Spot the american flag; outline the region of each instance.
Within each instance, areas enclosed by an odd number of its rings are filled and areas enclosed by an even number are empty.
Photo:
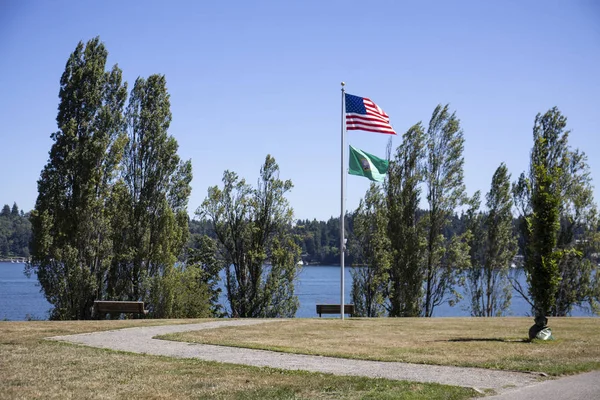
[[[389,134],[396,134],[389,122],[389,117],[382,109],[369,99],[352,95],[345,93],[346,130],[361,130]]]

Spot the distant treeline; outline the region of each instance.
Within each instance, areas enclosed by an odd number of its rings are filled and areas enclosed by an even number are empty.
[[[297,220],[292,230],[296,243],[302,248],[302,261],[309,265],[339,265],[340,259],[339,247],[340,241],[340,232],[339,217],[333,217],[325,221],[302,219]],[[0,214],[0,258],[19,257],[29,257],[30,253],[29,246],[31,238],[31,224],[29,220],[29,212],[25,213],[15,204],[11,207],[5,203]],[[190,239],[189,248],[196,248],[197,239],[204,234],[214,239],[214,232],[209,221],[189,220]],[[455,234],[463,233],[466,229],[466,216],[457,214],[452,218],[452,222],[446,229],[444,236],[451,237]],[[351,243],[354,237],[353,230],[354,214],[349,213],[346,217],[346,230]],[[352,265],[355,257],[352,251],[353,246],[349,246],[349,252],[345,259],[347,265]],[[520,234],[516,228],[518,220],[514,219],[515,235]]]
[[[301,256],[302,260],[305,264],[320,265],[339,265],[340,261],[339,244],[340,246],[340,228],[339,217],[333,219],[333,217],[326,221],[319,221],[315,219],[297,220],[292,229],[292,233],[297,245],[301,248]],[[205,221],[192,220],[189,225],[190,229],[192,248],[197,236],[208,235],[214,239],[214,234],[211,221],[203,220]],[[346,221],[346,232],[352,233],[352,215],[348,213]],[[350,254],[346,256],[346,261],[349,266],[352,262],[353,256]]]
[[[295,240],[302,250],[302,260],[305,265],[340,265],[339,247],[340,243],[340,230],[339,217],[332,217],[325,221],[302,219],[298,219],[292,229]],[[352,265],[358,261],[355,252],[356,246],[352,245],[356,239],[354,233],[354,213],[347,213],[345,221],[345,230],[348,236],[347,253],[345,259],[345,265]],[[210,221],[191,220],[189,224],[190,232],[190,248],[196,248],[195,244],[200,236],[206,235],[214,239],[214,232]],[[450,224],[444,229],[444,237],[448,238],[462,234],[468,229],[467,222],[467,216],[464,212],[453,216]],[[518,239],[518,243],[523,244],[522,234],[518,228],[519,218],[514,218],[513,223],[514,234]],[[426,214],[426,210],[419,210],[418,214],[421,218]]]
[[[21,257],[28,258],[30,254],[29,245],[31,238],[31,224],[29,220],[29,213],[25,213],[19,209],[16,203],[13,203],[12,209],[8,204],[4,205],[0,214],[0,258]]]

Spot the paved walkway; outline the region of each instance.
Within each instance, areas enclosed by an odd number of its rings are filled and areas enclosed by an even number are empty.
[[[152,337],[170,333],[266,323],[275,323],[282,320],[253,320],[225,320],[195,324],[141,327],[47,338],[53,340],[70,342],[95,347],[139,353],[184,358],[195,358],[210,361],[294,370],[302,370],[343,375],[374,377],[422,382],[430,382],[474,388],[478,390],[492,389],[499,393],[511,394],[534,385],[537,389],[541,384],[539,375],[477,368],[469,368],[402,363],[355,360],[328,357],[292,354],[258,350],[160,340]],[[531,400],[537,397],[528,394],[527,399]],[[553,395],[549,398],[561,398]],[[504,399],[517,397],[500,397]]]
[[[555,380],[548,380],[532,386],[528,386],[511,390],[496,396],[487,397],[485,400],[595,400],[600,399],[600,371],[594,371],[573,376],[566,377]]]

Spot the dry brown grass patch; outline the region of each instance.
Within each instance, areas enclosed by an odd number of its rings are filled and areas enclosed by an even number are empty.
[[[600,369],[600,318],[551,318],[550,323],[557,340],[548,342],[535,341],[531,343],[527,341],[527,332],[532,323],[532,318],[380,318],[376,319],[301,319],[275,324],[225,328],[214,330],[182,333],[165,336],[172,339],[193,342],[266,349],[297,353],[322,355],[360,359],[478,367],[500,369],[543,372],[556,375]]]
[[[377,379],[345,377],[299,372],[287,372],[275,369],[247,367],[237,365],[213,363],[194,360],[124,353],[44,340],[45,337],[147,325],[204,322],[208,320],[129,320],[125,321],[31,322],[0,322],[0,399],[86,399],[90,398],[113,399],[265,399],[357,399],[367,397],[375,399],[430,399],[469,399],[476,393],[469,389],[431,384],[417,384]]]

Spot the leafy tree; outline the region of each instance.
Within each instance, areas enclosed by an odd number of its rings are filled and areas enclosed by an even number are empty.
[[[508,272],[513,258],[516,253],[516,240],[513,234],[512,219],[512,201],[510,187],[510,176],[506,167],[503,162],[495,172],[492,181],[490,190],[486,196],[487,214],[476,213],[470,210],[472,215],[471,234],[471,266],[466,273],[467,283],[467,290],[471,298],[471,312],[473,316],[500,316],[509,307],[511,298],[511,287],[508,278]]]
[[[103,290],[104,275],[112,257],[112,246],[109,222],[105,207],[122,153],[123,124],[122,111],[127,92],[121,78],[121,70],[115,65],[111,71],[105,71],[107,52],[98,37],[84,44],[80,42],[69,58],[60,82],[59,107],[57,119],[58,131],[52,134],[53,143],[48,162],[41,173],[38,183],[38,198],[31,216],[33,236],[31,248],[32,258],[27,270],[36,272],[46,298],[54,307],[51,314],[51,319],[84,319],[90,317],[94,300],[100,298]]]
[[[578,150],[572,150],[568,143],[569,132],[566,128],[566,119],[556,107],[536,116],[533,132],[534,144],[531,154],[529,175],[522,174],[513,186],[513,193],[517,207],[521,214],[521,229],[524,245],[524,262],[529,288],[527,297],[536,316],[536,324],[543,325],[549,315],[560,316],[567,315],[574,305],[588,304],[593,311],[598,309],[597,265],[592,258],[598,247],[596,236],[597,219],[586,156]],[[525,296],[524,289],[513,282],[519,292]]]
[[[469,264],[468,255],[468,247],[465,243],[465,238],[457,236],[445,238],[442,231],[450,224],[455,208],[465,202],[465,188],[463,182],[463,159],[464,139],[459,120],[454,113],[450,114],[448,110],[449,106],[438,105],[432,115],[426,137],[427,160],[425,164],[425,181],[427,192],[427,200],[429,207],[424,223],[426,231],[425,262],[425,296],[422,314],[427,317],[431,317],[436,306],[453,299],[448,297],[452,292],[457,299],[457,293],[453,291],[458,275],[459,270]]]
[[[466,213],[462,215],[462,219],[466,222],[465,227],[469,233],[468,240],[469,247],[470,267],[466,269],[464,275],[460,281],[464,288],[464,291],[470,302],[471,316],[483,316],[485,307],[482,304],[484,298],[486,253],[487,249],[487,234],[485,224],[485,219],[486,215],[480,211],[481,203],[481,195],[480,191],[476,191],[474,195],[468,201],[469,207]]]
[[[396,155],[390,164],[387,180],[385,186],[388,217],[388,224],[387,235],[390,241],[392,252],[392,262],[390,270],[389,305],[389,315],[393,317],[413,317],[421,315],[422,309],[423,282],[424,278],[423,269],[423,227],[418,215],[421,190],[419,186],[423,178],[423,165],[425,153],[425,135],[422,125],[418,123],[409,129],[403,136],[403,144],[398,147]]]
[[[10,216],[11,210],[10,206],[7,204],[6,203],[3,207],[2,211],[0,212],[0,216],[5,217],[6,217]]]
[[[354,218],[354,232],[359,251],[358,259],[363,266],[352,270],[353,280],[351,295],[358,316],[371,317],[377,317],[383,315],[385,308],[385,295],[389,277],[388,273],[391,261],[391,255],[389,249],[390,244],[387,234],[387,220],[384,197],[378,186],[373,182],[360,204]]]
[[[186,263],[186,269],[194,269],[193,275],[198,287],[205,288],[202,297],[194,296],[193,301],[203,304],[208,307],[208,315],[216,317],[221,317],[225,315],[221,305],[219,303],[219,297],[222,290],[218,285],[219,279],[219,272],[221,268],[217,256],[218,253],[216,241],[207,235],[196,237],[195,247],[190,250]]]
[[[191,266],[177,265],[171,273],[162,277],[161,282],[165,285],[169,286],[169,290],[173,290],[173,298],[171,308],[167,317],[174,318],[206,318],[214,316],[208,288],[203,279],[203,270],[197,266]]]
[[[542,128],[540,121],[536,121],[537,131],[532,158],[533,179],[532,196],[532,205],[533,213],[529,219],[528,224],[531,240],[529,244],[529,257],[526,262],[526,267],[529,273],[530,292],[536,309],[536,315],[547,316],[555,302],[556,290],[560,279],[558,265],[561,255],[556,250],[558,232],[560,227],[559,216],[560,200],[559,195],[560,189],[556,187],[558,170],[559,166],[553,163],[553,157],[549,143],[558,140],[558,132],[551,127],[551,131]],[[558,158],[564,155],[558,154]]]
[[[556,302],[549,315],[556,316],[568,316],[576,305],[587,309],[593,313],[598,314],[600,310],[600,281],[597,255],[600,249],[600,238],[598,234],[586,226],[578,237],[567,245],[559,244],[560,247],[566,249],[559,263],[560,279],[556,296]],[[589,218],[597,219],[596,215]]]
[[[186,210],[192,176],[190,161],[182,162],[177,154],[177,141],[167,133],[172,119],[165,77],[161,75],[151,75],[148,79],[138,78],[132,91],[126,112],[128,140],[124,150],[123,167],[119,183],[114,189],[113,222],[115,253],[109,276],[110,296],[133,300],[149,301],[149,309],[155,317],[173,316],[174,298],[177,289],[172,282],[178,279],[174,264],[183,252],[189,236],[188,219]]]
[[[217,241],[220,266],[225,270],[227,295],[232,317],[294,317],[299,302],[294,294],[294,283],[298,270],[297,263],[300,256],[300,249],[291,233],[293,211],[284,195],[293,187],[291,180],[283,181],[279,179],[279,168],[273,157],[268,154],[261,169],[258,186],[253,188],[231,171],[224,171],[222,189],[216,186],[209,188],[208,195],[197,212],[200,218],[206,218],[212,222]],[[270,261],[270,266],[265,265],[265,261]]]
[[[598,272],[598,264],[594,257],[600,252],[600,238],[597,231],[598,223],[597,207],[594,202],[590,171],[586,155],[578,150],[569,149],[567,164],[561,167],[561,185],[560,230],[558,235],[557,246],[564,253],[559,263],[560,279],[555,304],[551,311],[552,316],[567,316],[575,305],[582,306],[587,305],[591,311],[597,313],[600,309],[600,280]]]

